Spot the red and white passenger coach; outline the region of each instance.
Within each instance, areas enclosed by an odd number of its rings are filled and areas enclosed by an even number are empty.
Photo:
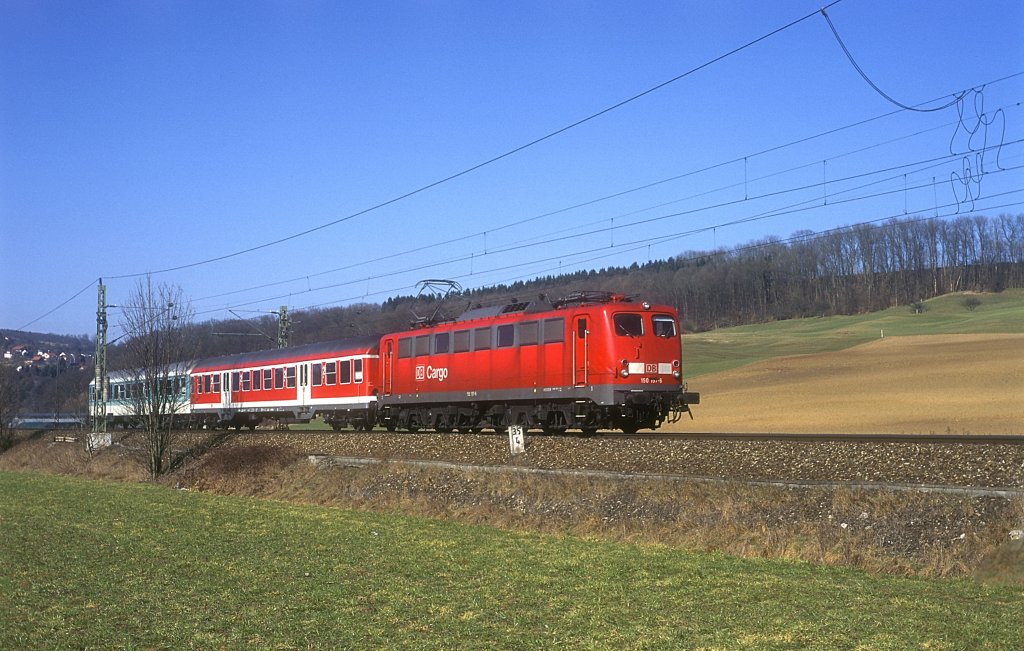
[[[372,427],[376,418],[379,338],[364,337],[205,359],[197,362],[191,372],[191,398],[193,414],[207,424],[252,428],[265,418],[285,418],[306,421],[318,415],[336,429],[348,425],[366,428]]]

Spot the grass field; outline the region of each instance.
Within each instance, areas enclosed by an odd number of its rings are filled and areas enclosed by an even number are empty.
[[[363,514],[333,509],[41,475],[0,472],[0,647],[11,649],[98,648],[509,648],[699,648],[734,649],[859,648],[882,649],[1015,649],[1021,647],[1024,588],[878,576],[856,571],[780,561],[748,560],[565,537],[496,531],[491,528],[384,514]]]
[[[948,334],[981,334],[1024,333],[1024,290],[1014,289],[995,294],[970,294],[981,302],[974,310],[968,310],[962,303],[968,295],[960,294],[948,295],[924,302],[925,312],[915,313],[907,306],[894,307],[884,311],[861,315],[798,319],[717,330],[683,337],[684,359],[684,372],[687,378],[724,371],[769,358],[837,351],[880,338],[882,332],[887,336],[906,336]]]

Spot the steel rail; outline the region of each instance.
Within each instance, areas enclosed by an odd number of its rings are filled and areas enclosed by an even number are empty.
[[[989,434],[837,434],[779,433],[683,433],[653,432],[649,433],[598,435],[602,439],[625,440],[694,440],[816,442],[843,443],[904,443],[927,444],[974,444],[997,445],[1024,445],[1024,435],[1004,434],[993,435]]]

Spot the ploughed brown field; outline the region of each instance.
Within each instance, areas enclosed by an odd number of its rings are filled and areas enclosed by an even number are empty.
[[[1024,434],[1024,334],[966,334],[889,337],[838,352],[775,358],[725,372],[700,376],[689,381],[690,390],[700,391],[702,403],[694,408],[695,421],[685,419],[665,428],[669,431],[738,432],[949,434]]]

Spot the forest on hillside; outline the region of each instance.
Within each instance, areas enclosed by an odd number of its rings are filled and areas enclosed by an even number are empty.
[[[966,291],[997,292],[1009,287],[1024,287],[1024,214],[996,216],[963,216],[952,219],[906,218],[836,229],[825,233],[799,232],[786,239],[772,237],[738,246],[710,251],[688,251],[669,259],[547,277],[464,292],[448,299],[442,309],[447,316],[455,316],[467,307],[531,299],[543,294],[552,299],[580,290],[612,291],[674,306],[679,310],[686,332],[800,317],[862,313],[915,303],[947,293]],[[357,334],[376,334],[409,327],[413,314],[429,313],[435,306],[428,300],[407,296],[389,299],[381,305],[366,304],[301,313],[293,342],[303,343]],[[270,319],[263,327],[274,328]]]

